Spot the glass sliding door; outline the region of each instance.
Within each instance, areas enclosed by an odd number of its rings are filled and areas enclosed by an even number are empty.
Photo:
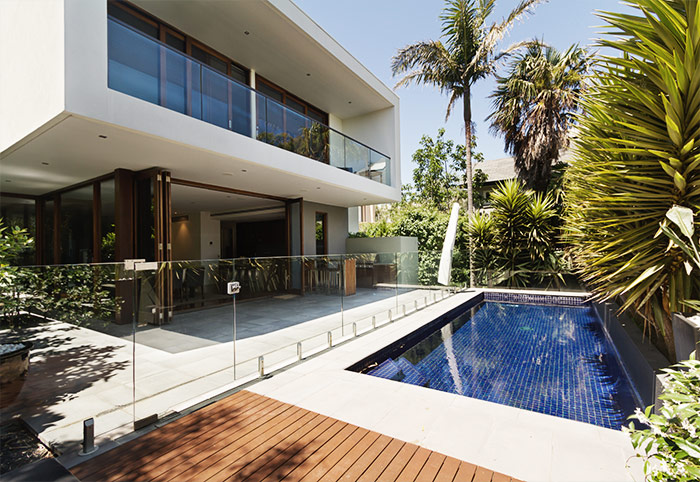
[[[60,262],[64,264],[87,263],[93,262],[93,183],[80,188],[62,193],[60,203]]]

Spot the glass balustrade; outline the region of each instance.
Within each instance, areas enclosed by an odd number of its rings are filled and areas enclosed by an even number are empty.
[[[468,252],[454,251],[450,277],[452,287],[437,285],[441,252],[417,252],[175,261],[127,265],[123,263],[4,267],[0,273],[0,343],[32,343],[29,373],[0,390],[0,420],[21,416],[46,440],[56,443],[81,440],[83,419],[94,418],[96,436],[131,431],[134,423],[178,411],[239,385],[416,313],[449,297],[469,281]],[[475,286],[501,291],[526,288],[530,290],[570,292],[582,290],[570,272],[498,271],[475,271]],[[239,281],[241,288],[235,298],[226,292],[228,282]]]
[[[144,35],[115,19],[109,17],[108,38],[108,86],[112,89],[164,107],[295,153],[387,185],[391,184],[390,159],[377,151],[319,122],[220,73],[159,41]]]

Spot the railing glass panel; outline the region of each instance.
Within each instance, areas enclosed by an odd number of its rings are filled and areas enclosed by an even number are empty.
[[[113,89],[235,132],[371,179],[384,184],[390,184],[389,159],[380,153],[312,118],[303,114],[236,81],[176,50],[138,32],[111,17],[108,22],[108,86]]]

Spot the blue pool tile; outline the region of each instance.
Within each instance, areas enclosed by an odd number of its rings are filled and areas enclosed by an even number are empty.
[[[400,357],[396,362],[404,376],[401,380],[404,383],[421,386],[425,387],[429,385],[428,381],[425,377],[416,367],[403,357]]]
[[[634,409],[632,391],[590,305],[571,306],[573,300],[562,300],[556,305],[536,305],[528,303],[536,300],[527,299],[521,304],[487,301],[457,318],[401,354],[396,363],[390,359],[373,369],[370,374],[520,408],[617,429],[625,422],[626,418]]]
[[[387,358],[387,360],[378,365],[378,366],[367,373],[371,375],[382,378],[394,380],[400,380],[403,376],[399,367],[393,360]]]

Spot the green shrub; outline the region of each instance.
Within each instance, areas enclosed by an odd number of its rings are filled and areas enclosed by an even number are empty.
[[[680,363],[669,369],[665,369],[666,377],[664,383],[665,389],[660,398],[664,404],[657,413],[653,414],[651,405],[643,413],[639,408],[632,417],[650,428],[638,430],[632,421],[626,430],[630,433],[632,444],[637,452],[637,457],[644,459],[644,469],[647,479],[654,482],[670,481],[687,482],[700,480],[700,361],[689,360]]]
[[[551,196],[539,194],[526,190],[520,181],[511,180],[500,184],[491,196],[493,210],[489,214],[479,213],[474,215],[468,228],[474,240],[474,268],[481,283],[507,284],[511,286],[532,286],[547,285],[560,278],[551,273],[559,271],[561,266],[560,256],[556,252],[559,217]]]

